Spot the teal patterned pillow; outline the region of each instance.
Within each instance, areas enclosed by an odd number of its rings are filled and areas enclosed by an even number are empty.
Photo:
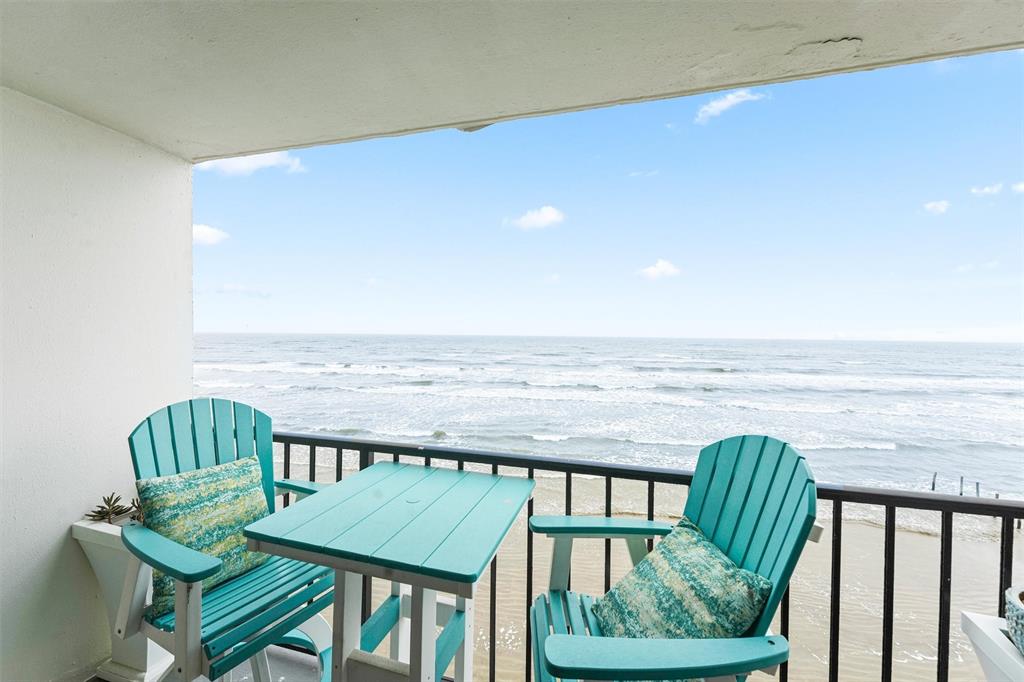
[[[760,615],[772,587],[771,581],[758,574],[738,567],[689,520],[684,517],[675,529],[657,544],[651,553],[640,562],[603,597],[595,602],[593,612],[605,636],[640,638],[728,638],[743,635]]]
[[[144,525],[163,536],[190,548],[221,559],[223,563],[220,571],[203,581],[203,591],[264,563],[269,557],[265,554],[248,551],[242,532],[245,526],[268,515],[268,505],[262,485],[262,472],[257,457],[248,457],[232,462],[174,475],[136,481],[141,506],[144,513]],[[174,609],[174,579],[154,569],[153,574],[153,602],[147,611],[147,618],[154,619]]]

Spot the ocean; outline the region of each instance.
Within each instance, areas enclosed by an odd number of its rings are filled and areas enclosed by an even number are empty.
[[[597,338],[304,335],[196,335],[194,350],[194,389],[197,396],[220,396],[253,404],[273,417],[276,429],[691,469],[701,446],[734,434],[768,434],[789,442],[805,454],[818,481],[919,490],[929,490],[934,474],[938,492],[957,493],[963,476],[967,493],[974,494],[976,482],[983,496],[1024,497],[1024,348],[1018,345],[815,341],[763,341]]]

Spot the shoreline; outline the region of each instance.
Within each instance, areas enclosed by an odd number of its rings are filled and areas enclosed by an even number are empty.
[[[881,667],[883,525],[849,515],[844,507],[841,573],[840,640],[840,679],[878,679]],[[936,667],[939,589],[939,537],[924,530],[896,527],[893,672],[895,680],[934,680]],[[960,610],[994,613],[997,607],[999,547],[998,535],[982,532],[988,524],[956,515],[954,525],[950,631],[950,680],[973,680],[984,678],[969,641],[959,628]],[[791,656],[789,670],[790,680],[819,680],[827,677],[831,568],[831,504],[819,505],[819,523],[825,527],[820,543],[808,543],[791,582],[790,633]],[[524,507],[497,554],[496,673],[499,681],[525,679],[526,549],[526,511]],[[595,595],[603,594],[604,561],[582,561],[580,556],[603,556],[604,542],[600,538],[578,541],[573,562],[573,589]],[[474,679],[488,679],[490,568],[478,583],[475,604],[477,631]],[[573,475],[572,513],[604,514],[604,478]],[[613,514],[646,516],[647,483],[616,480],[613,487]],[[534,498],[534,514],[564,514],[564,475],[538,477]],[[661,484],[655,486],[656,519],[676,522],[685,502],[686,486]],[[535,597],[546,586],[551,541],[544,536],[534,535],[533,587]],[[631,567],[623,541],[611,541],[611,582],[617,582]],[[308,479],[308,462],[304,453],[292,453],[292,477]],[[334,482],[335,467],[318,465],[316,479],[322,482]],[[389,587],[383,580],[374,580],[374,607],[384,599]],[[1024,555],[1016,553],[1014,575],[1024,576]],[[467,465],[467,469],[489,471],[491,467]],[[345,466],[344,476],[355,474],[357,468]],[[1015,530],[1017,542],[1024,542],[1024,531]],[[922,512],[933,517],[937,528],[939,512]],[[779,632],[778,613],[771,630]],[[751,679],[769,679],[757,673]],[[281,460],[275,460],[280,476]]]

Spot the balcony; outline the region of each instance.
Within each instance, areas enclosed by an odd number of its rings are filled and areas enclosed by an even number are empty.
[[[438,129],[472,130],[495,122],[1024,47],[1021,10],[1015,2],[954,3],[658,2],[446,3],[142,3],[0,2],[0,172],[2,176],[0,274],[0,503],[6,521],[0,529],[0,680],[84,680],[112,651],[99,585],[68,529],[101,493],[133,490],[124,437],[147,410],[192,395],[193,294],[191,234],[193,165],[207,160]],[[794,654],[781,679],[976,679],[979,669],[955,622],[960,608],[999,612],[1001,587],[1024,572],[1013,551],[1022,504],[821,485],[825,540],[807,552],[776,626],[793,641]],[[528,510],[671,517],[686,497],[687,473],[279,433],[280,467],[327,482],[349,474],[376,458],[397,457],[439,466],[492,467],[539,480],[539,492]],[[527,532],[522,518],[481,588],[479,679],[531,679],[525,604],[542,584],[549,548]],[[594,544],[592,562],[574,567],[578,587],[597,593],[623,573],[627,564],[614,546]],[[905,585],[920,585],[926,601],[907,600]]]
[[[1024,502],[818,483],[819,521],[826,527],[820,542],[806,548],[772,629],[790,639],[792,659],[780,667],[779,680],[900,679],[974,680],[983,676],[969,641],[959,628],[959,611],[1004,612],[1003,593],[1024,562],[1014,558],[1014,542],[1021,537]],[[693,475],[684,471],[462,449],[280,432],[275,433],[275,460],[280,476],[328,482],[341,479],[376,462],[389,460],[530,477],[537,481],[536,492],[479,584],[476,602],[477,635],[474,680],[533,680],[528,606],[546,585],[550,543],[528,531],[526,520],[532,514],[632,515],[668,521],[678,520]],[[571,570],[574,589],[599,595],[626,572],[630,564],[624,547],[610,540],[583,540]],[[390,593],[384,581],[364,578],[364,605],[376,606]]]

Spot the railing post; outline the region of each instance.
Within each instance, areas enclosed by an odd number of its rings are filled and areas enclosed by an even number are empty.
[[[526,560],[526,628],[525,647],[526,651],[525,662],[525,682],[531,682],[533,673],[532,656],[532,626],[530,614],[532,606],[533,578],[533,533],[529,526],[530,520],[534,513],[534,500],[532,495],[527,504],[527,537]],[[534,468],[528,468],[528,476],[529,480],[534,480]]]
[[[336,477],[336,481],[340,481],[343,479],[344,451],[341,447],[335,448],[336,458],[335,469]]]
[[[490,569],[489,612],[489,678],[490,682],[495,682],[496,678],[496,650],[497,646],[496,635],[497,630],[496,625],[496,617],[497,603],[496,599],[497,589],[497,562],[498,558],[496,554],[492,559]],[[492,465],[492,475],[498,475],[498,470],[497,465]]]
[[[606,593],[610,590],[611,582],[611,538],[605,538],[604,543],[604,592]],[[612,477],[605,477],[605,517],[611,517],[612,513]]]
[[[647,487],[647,518],[650,522],[654,520],[655,510],[655,484],[653,480],[649,480]],[[653,551],[653,538],[647,538],[648,552]]]
[[[286,479],[290,478],[291,452],[291,443],[285,442],[283,448],[283,477]],[[290,502],[290,493],[285,493],[283,500],[283,507],[288,507]]]
[[[998,600],[1000,617],[1005,617],[1006,606],[1005,593],[1012,583],[1014,529],[1013,518],[1009,516],[1002,517],[1000,540],[1000,556],[999,591]]]
[[[881,678],[882,682],[891,682],[892,678],[894,622],[894,556],[896,511],[894,505],[886,505],[885,510],[883,585],[882,659]]]
[[[572,491],[573,489],[572,474],[571,470],[566,472],[565,489],[565,516],[572,516]],[[571,590],[571,564],[570,562],[569,573],[566,583],[566,590]]]
[[[939,682],[947,682],[949,670],[949,647],[952,553],[952,512],[943,510],[941,518],[941,536],[940,559],[938,633],[937,638],[938,651],[937,666],[937,678]]]
[[[780,633],[781,636],[789,640],[790,627],[790,589],[788,585],[781,600]],[[779,673],[779,682],[788,682],[788,672],[789,662],[788,659],[780,664]]]
[[[363,575],[362,580],[362,607],[361,622],[365,623],[369,619],[372,609],[372,577]],[[363,448],[359,450],[359,469],[362,470],[367,468],[373,464],[374,460],[374,454],[371,450]]]
[[[839,678],[840,609],[842,528],[842,500],[833,500],[833,514],[831,560],[831,581],[829,635],[829,682],[838,682]]]

